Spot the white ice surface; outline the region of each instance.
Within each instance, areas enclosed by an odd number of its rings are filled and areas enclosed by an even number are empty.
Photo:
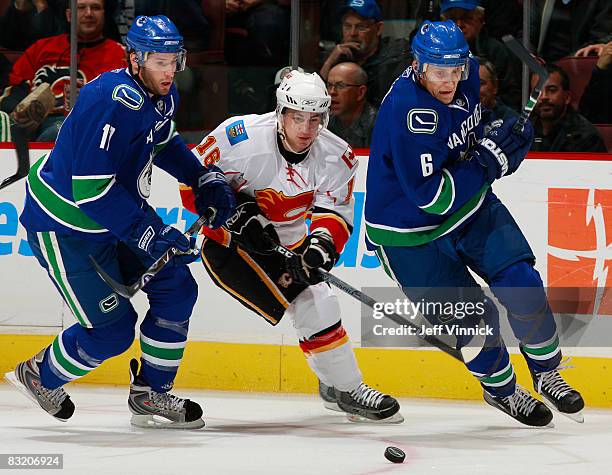
[[[207,428],[197,431],[145,430],[130,427],[126,400],[127,388],[77,385],[67,387],[77,408],[72,420],[64,423],[54,420],[9,385],[0,384],[0,453],[63,453],[65,469],[44,471],[0,470],[0,475],[11,473],[114,474],[316,474],[371,474],[390,473],[471,475],[478,474],[584,474],[595,475],[612,473],[612,410],[585,410],[585,424],[578,424],[559,415],[555,415],[555,429],[534,429],[522,426],[500,412],[482,403],[458,403],[417,400],[401,400],[405,423],[398,425],[357,425],[346,421],[342,415],[325,410],[316,396],[277,395],[227,392],[175,391],[178,395],[190,397],[204,406]],[[383,457],[386,446],[398,446],[406,452],[404,464],[392,464]]]

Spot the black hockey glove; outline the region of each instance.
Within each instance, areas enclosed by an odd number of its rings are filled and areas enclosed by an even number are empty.
[[[128,246],[140,259],[147,267],[151,265],[172,247],[176,248],[180,253],[173,258],[172,264],[177,265],[183,265],[191,263],[198,259],[199,255],[195,245],[195,238],[189,239],[184,236],[179,230],[169,225],[165,225],[161,219],[151,207],[145,209],[145,216],[133,226],[130,236],[126,242]]]
[[[262,214],[256,202],[251,201],[247,201],[238,205],[234,214],[226,221],[225,226],[231,234],[232,242],[236,244],[248,252],[263,254],[271,254],[275,245],[280,241],[272,223]]]
[[[195,196],[195,204],[196,210],[199,216],[204,216],[209,207],[217,211],[214,219],[208,225],[211,229],[215,229],[219,227],[234,213],[236,205],[235,195],[233,191],[227,182],[222,170],[212,165],[206,168],[203,168],[193,189]]]
[[[473,156],[477,159],[478,163],[486,169],[488,183],[492,183],[495,180],[513,173],[517,170],[525,157],[531,145],[534,133],[531,123],[527,121],[522,132],[518,133],[514,133],[512,129],[518,118],[512,118],[505,121],[500,125],[491,129],[486,136],[477,143],[472,152]]]
[[[287,269],[294,281],[305,283],[312,285],[319,283],[323,280],[320,274],[315,270],[319,268],[329,271],[333,268],[339,257],[332,239],[326,232],[317,231],[307,236],[301,247],[301,252],[296,252],[292,257],[287,259]]]

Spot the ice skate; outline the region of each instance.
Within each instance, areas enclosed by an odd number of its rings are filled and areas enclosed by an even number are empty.
[[[347,413],[347,418],[352,422],[400,423],[404,421],[403,417],[399,412],[400,406],[396,399],[371,388],[362,382],[355,390],[348,392],[339,391],[338,389],[333,388],[335,395],[335,402],[340,410]],[[332,395],[328,388],[325,392],[326,396]],[[331,405],[332,401],[325,401]],[[336,411],[326,404],[325,406]]]
[[[5,377],[9,382],[17,387],[21,392],[34,401],[46,412],[58,420],[65,422],[74,414],[75,407],[70,398],[63,388],[49,389],[41,385],[39,365],[44,360],[45,348],[36,355],[24,362],[19,363],[13,372],[6,373]]]
[[[584,407],[584,401],[580,393],[574,389],[564,380],[559,371],[568,367],[559,366],[556,370],[545,372],[539,372],[531,371],[535,391],[542,396],[545,404],[551,409],[579,423],[584,423],[584,418],[582,411]]]
[[[494,396],[485,390],[484,393],[484,400],[490,405],[499,409],[518,421],[526,425],[538,427],[546,426],[550,424],[553,416],[550,410],[541,402],[535,398],[526,390],[517,384],[515,390],[512,395],[505,397],[500,397]]]
[[[180,398],[169,393],[159,393],[152,390],[142,379],[138,374],[139,362],[132,358],[130,365],[131,382],[128,403],[129,408],[132,413],[131,424],[136,427],[147,428],[190,429],[198,429],[206,426],[201,417],[203,413],[200,405],[188,399]]]
[[[324,402],[324,407],[330,410],[338,412],[344,412],[337,404],[336,394],[334,388],[325,384],[319,380],[319,394],[321,398]]]

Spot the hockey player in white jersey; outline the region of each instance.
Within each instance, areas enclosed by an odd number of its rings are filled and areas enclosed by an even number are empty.
[[[324,82],[317,74],[307,74],[294,70],[287,74],[277,90],[277,108],[275,112],[231,118],[222,123],[193,150],[203,163],[220,166],[237,195],[238,209],[221,229],[205,231],[206,236],[202,248],[202,262],[215,284],[271,324],[276,325],[285,314],[291,318],[308,363],[320,381],[319,388],[326,407],[347,412],[352,421],[375,420],[402,422],[398,401],[364,384],[347,334],[342,324],[338,301],[330,287],[311,271],[316,268],[332,269],[352,231],[354,201],[352,189],[358,162],[347,143],[327,130],[330,101]],[[275,241],[293,250],[296,255],[289,261],[272,251]],[[184,187],[181,191],[184,205],[193,210],[191,189]],[[306,221],[311,218],[310,234]]]

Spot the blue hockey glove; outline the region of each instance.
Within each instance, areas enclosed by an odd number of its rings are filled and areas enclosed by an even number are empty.
[[[129,238],[126,243],[147,266],[149,266],[171,248],[176,248],[179,252],[172,260],[172,264],[177,265],[185,265],[195,261],[198,257],[198,252],[195,246],[195,238],[188,239],[177,229],[169,225],[165,225],[161,219],[152,208],[148,207],[145,211],[145,216],[133,228]]]
[[[195,205],[198,215],[204,216],[208,208],[213,208],[217,211],[214,219],[208,225],[211,229],[215,229],[221,226],[235,211],[236,203],[234,193],[226,180],[222,170],[212,165],[206,168],[203,168],[193,189],[195,196]]]
[[[530,122],[527,121],[523,130],[521,133],[515,133],[512,129],[518,118],[512,118],[504,121],[500,126],[492,128],[476,145],[472,153],[479,163],[479,164],[486,168],[487,180],[490,184],[496,179],[512,174],[517,170],[525,157],[531,145],[533,138],[533,128]]]
[[[287,269],[294,281],[305,283],[313,285],[322,281],[322,279],[318,272],[313,272],[314,269],[320,268],[330,272],[339,257],[334,244],[330,236],[326,233],[316,231],[307,236],[304,242],[291,258],[287,258]]]
[[[275,245],[279,242],[279,238],[273,225],[261,212],[256,202],[252,201],[247,201],[238,205],[234,214],[226,221],[225,226],[231,234],[232,242],[249,252],[261,254],[271,254]]]

